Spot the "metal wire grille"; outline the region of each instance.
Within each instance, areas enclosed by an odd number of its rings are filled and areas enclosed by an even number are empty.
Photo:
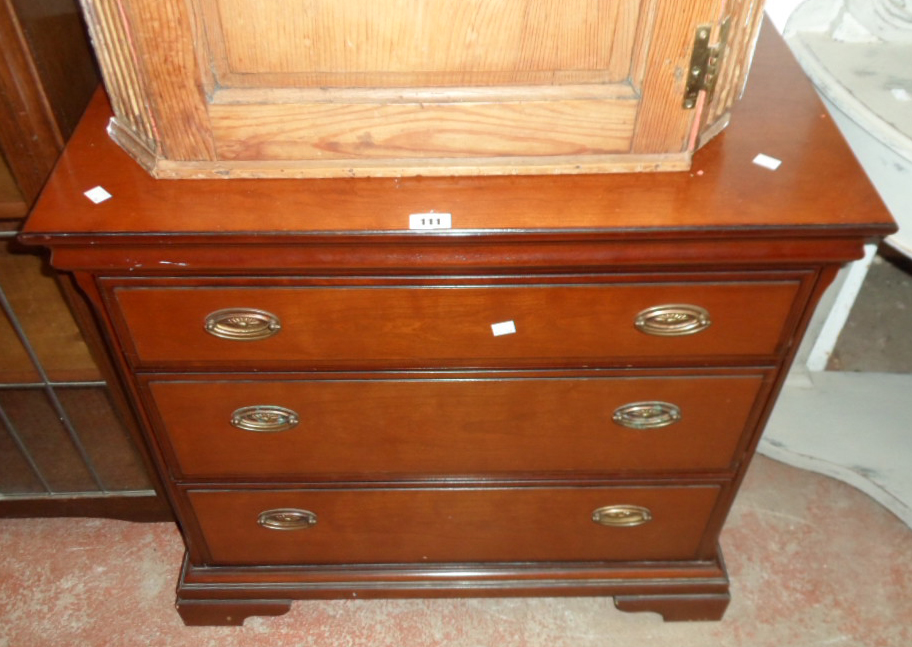
[[[95,497],[115,494],[119,496],[154,496],[155,492],[150,489],[123,489],[109,486],[103,470],[98,465],[87,448],[83,436],[86,430],[78,427],[61,396],[63,389],[106,388],[105,381],[55,381],[51,379],[3,288],[0,283],[0,308],[26,353],[37,375],[37,380],[25,382],[0,383],[0,422],[11,442],[9,447],[18,453],[18,457],[7,457],[3,462],[8,463],[15,458],[21,459],[43,491],[16,492],[0,490],[0,498]],[[88,483],[92,487],[73,490],[57,486],[40,465],[54,462],[53,455],[43,461],[37,451],[56,451],[47,447],[45,442],[40,448],[31,447],[21,431],[14,416],[4,406],[3,395],[41,392],[66,435],[56,443],[69,443],[70,447],[64,448],[65,452],[75,454],[88,476]],[[0,232],[0,240],[12,238],[16,232]]]

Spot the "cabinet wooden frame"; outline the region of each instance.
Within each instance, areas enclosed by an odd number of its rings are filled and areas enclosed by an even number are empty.
[[[109,133],[142,165],[159,178],[410,176],[679,170],[688,168],[695,148],[723,126],[746,78],[762,13],[762,0],[511,0],[495,4],[464,0],[326,1],[252,3],[239,0],[85,0],[84,7],[115,114]],[[719,68],[706,72],[715,85],[684,106],[688,81],[702,72],[691,69],[695,42],[724,41],[710,58]]]

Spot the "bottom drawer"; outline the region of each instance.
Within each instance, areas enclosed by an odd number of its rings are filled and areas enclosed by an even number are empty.
[[[672,487],[612,487],[416,488],[329,490],[190,490],[185,493],[194,511],[211,564],[311,564],[654,560],[700,559],[705,530],[721,488],[716,485]]]

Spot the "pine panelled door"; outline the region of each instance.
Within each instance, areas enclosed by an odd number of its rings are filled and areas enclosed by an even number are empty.
[[[573,173],[687,169],[694,150],[724,126],[746,78],[762,14],[761,0],[345,0],[84,0],[83,4],[114,112],[109,133],[142,165],[158,178],[319,177]]]

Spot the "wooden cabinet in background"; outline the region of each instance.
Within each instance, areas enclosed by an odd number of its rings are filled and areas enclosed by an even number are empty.
[[[0,0],[0,257],[0,516],[96,515],[143,519],[169,519],[167,507],[154,491],[154,482],[129,430],[132,420],[117,401],[120,392],[104,383],[109,370],[103,351],[93,354],[101,345],[91,316],[80,296],[74,296],[68,278],[59,283],[41,251],[17,244],[14,233],[36,199],[99,82],[94,61],[76,0]]]
[[[0,0],[0,41],[3,55],[0,64],[0,153],[4,163],[0,163],[0,219],[23,218],[38,194],[98,83],[94,60],[76,0]]]

